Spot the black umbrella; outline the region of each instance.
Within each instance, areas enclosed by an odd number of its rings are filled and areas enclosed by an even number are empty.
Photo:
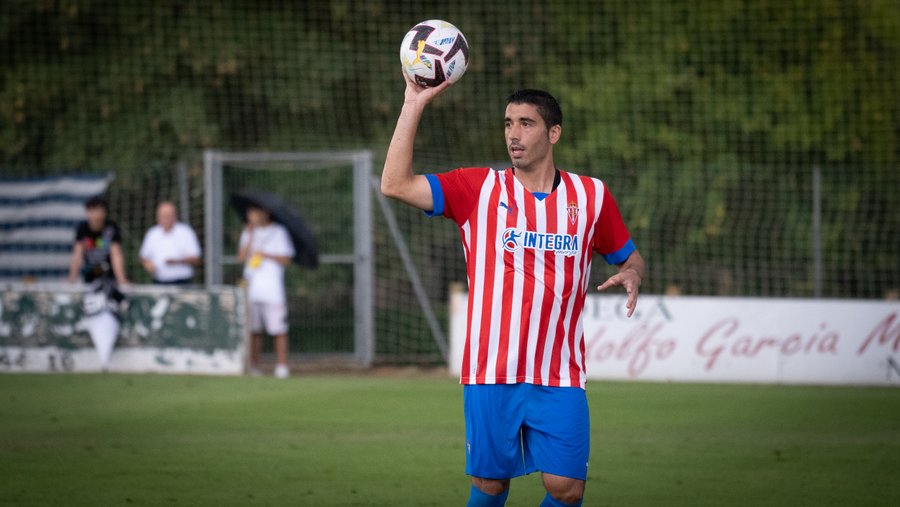
[[[300,266],[317,267],[318,263],[318,254],[315,236],[297,210],[278,196],[267,192],[249,189],[245,189],[232,194],[232,203],[243,220],[246,220],[247,209],[252,206],[264,209],[268,211],[272,220],[281,224],[287,229],[293,243],[295,251],[294,262]]]

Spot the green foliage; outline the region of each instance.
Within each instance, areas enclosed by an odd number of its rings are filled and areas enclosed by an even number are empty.
[[[870,229],[864,216],[889,209],[900,186],[898,138],[900,103],[896,100],[900,14],[897,3],[766,1],[760,2],[614,3],[603,6],[599,24],[590,23],[568,3],[552,4],[547,47],[563,49],[565,57],[545,59],[544,84],[564,98],[564,110],[571,111],[560,158],[614,183],[613,189],[625,189],[623,204],[627,221],[651,260],[651,283],[656,291],[670,284],[692,293],[807,295],[812,289],[806,273],[811,253],[811,168],[821,167],[829,187],[824,194],[826,252],[836,253],[827,259],[826,272],[840,272],[852,258],[888,251],[850,276],[834,276],[825,292],[832,295],[866,294],[866,287],[897,286],[898,246],[896,220],[889,219]],[[847,250],[848,235],[874,249]],[[847,206],[846,214],[834,212],[832,206]],[[874,284],[850,282],[856,276]]]
[[[232,150],[305,150],[368,147],[384,153],[403,97],[396,52],[403,33],[416,21],[439,16],[462,27],[473,49],[469,73],[428,112],[417,141],[417,166],[432,169],[505,160],[500,124],[504,97],[516,87],[545,87],[560,98],[565,113],[564,134],[555,158],[561,167],[604,178],[618,197],[638,244],[651,264],[646,290],[659,291],[676,284],[683,292],[793,296],[810,294],[810,172],[821,166],[827,191],[823,205],[826,295],[876,297],[900,286],[897,199],[900,189],[900,57],[900,4],[891,0],[628,1],[402,2],[397,0],[306,2],[115,2],[107,0],[16,0],[0,5],[0,166],[14,174],[115,170],[119,186],[185,159],[195,166],[204,147]]]

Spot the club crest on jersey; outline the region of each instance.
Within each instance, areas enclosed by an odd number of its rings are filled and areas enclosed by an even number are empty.
[[[580,211],[578,207],[576,202],[569,202],[566,209],[570,221],[573,225],[576,224],[579,212]]]
[[[501,237],[501,243],[504,249],[509,252],[515,252],[522,248],[526,248],[536,250],[556,253],[557,255],[574,256],[578,253],[578,236],[569,234],[540,233],[516,228],[507,228],[503,233]]]

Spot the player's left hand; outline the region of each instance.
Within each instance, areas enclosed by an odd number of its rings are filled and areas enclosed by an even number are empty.
[[[631,318],[636,308],[636,304],[638,296],[641,279],[636,270],[628,268],[612,276],[597,288],[598,291],[602,291],[610,287],[617,286],[621,286],[625,289],[627,296],[626,307],[628,310],[627,317]]]

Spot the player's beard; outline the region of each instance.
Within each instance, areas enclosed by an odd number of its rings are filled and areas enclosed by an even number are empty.
[[[522,156],[525,152],[524,147],[519,144],[513,144],[508,147],[508,156],[510,157],[511,163],[513,167],[519,169],[526,165],[527,165],[527,161]],[[512,148],[515,147],[519,148],[522,150],[519,154],[519,156],[514,156]]]

